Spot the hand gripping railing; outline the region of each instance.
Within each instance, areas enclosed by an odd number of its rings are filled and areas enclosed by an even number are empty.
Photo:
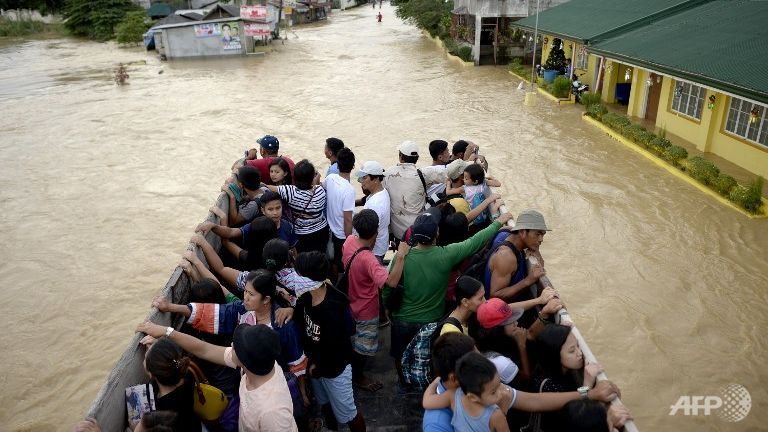
[[[597,359],[589,347],[586,341],[576,326],[568,312],[564,306],[557,314],[558,323],[569,323],[573,326],[571,332],[576,339],[583,354],[585,364],[590,363],[597,363]],[[537,284],[532,287],[534,298],[537,297],[540,290],[546,287],[553,287],[552,283],[546,275],[542,275]],[[638,432],[638,429],[631,419],[625,422],[622,430],[625,432]],[[539,264],[539,260],[534,256],[528,256],[527,261],[529,270],[534,266]],[[596,378],[598,381],[607,380],[608,378],[604,372],[600,372]],[[611,407],[612,405],[624,406],[619,397],[610,402]],[[500,212],[506,213],[508,211],[506,204],[502,204],[499,209]],[[508,225],[513,227],[513,220],[509,220]]]

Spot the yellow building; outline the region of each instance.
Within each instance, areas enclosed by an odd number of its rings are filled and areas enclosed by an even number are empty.
[[[565,3],[544,11],[538,14],[538,25],[535,14],[511,24],[528,33],[533,33],[537,27],[542,43],[541,57],[536,59],[536,64],[543,64],[548,57],[555,38],[561,39],[566,58],[571,59],[574,70],[580,81],[594,89],[602,79],[600,71],[605,70],[605,65],[601,68],[600,57],[591,54],[587,49],[590,45],[637,27],[700,4],[708,0],[571,0]],[[622,71],[617,77],[624,76]]]
[[[617,103],[618,89],[625,90],[629,87],[629,99],[619,101],[627,106],[627,115],[646,119],[661,128],[690,142],[703,152],[713,153],[753,173],[768,178],[768,73],[768,44],[762,43],[768,35],[765,19],[768,15],[768,2],[743,0],[736,1],[720,0],[706,3],[589,46],[590,54],[606,59],[599,86],[604,102]]]

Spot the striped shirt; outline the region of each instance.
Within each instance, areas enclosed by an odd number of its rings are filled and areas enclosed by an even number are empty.
[[[316,232],[328,226],[325,212],[327,199],[325,190],[320,186],[316,186],[312,189],[308,190],[302,190],[293,185],[285,185],[283,186],[278,186],[278,192],[283,200],[291,210],[295,232],[298,235],[304,235]]]

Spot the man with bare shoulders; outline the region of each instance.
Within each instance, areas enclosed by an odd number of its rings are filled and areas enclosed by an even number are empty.
[[[499,231],[494,238],[491,247],[492,252],[486,265],[485,276],[484,280],[488,297],[498,297],[507,302],[519,302],[534,299],[539,293],[533,294],[531,287],[535,285],[545,273],[539,249],[545,235],[548,230],[542,214],[535,210],[529,209],[521,212],[517,219],[514,227],[510,230]],[[518,322],[521,327],[529,328],[537,318],[537,308],[531,308],[525,312]],[[534,255],[539,259],[540,263],[532,268],[529,274],[526,259],[526,250],[529,255]]]

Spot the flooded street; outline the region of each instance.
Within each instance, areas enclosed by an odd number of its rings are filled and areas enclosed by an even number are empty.
[[[579,110],[555,106],[540,97],[536,107],[525,107],[516,81],[501,67],[466,68],[449,59],[415,28],[398,21],[389,5],[383,6],[384,23],[376,24],[373,11],[366,7],[334,13],[328,23],[292,30],[285,45],[275,44],[276,51],[264,57],[160,63],[151,52],[75,40],[0,42],[0,312],[3,326],[0,342],[0,430],[64,431],[82,416],[181,256],[195,225],[205,217],[233,161],[266,132],[280,137],[282,151],[296,160],[307,157],[325,167],[324,138],[340,136],[362,161],[375,158],[386,166],[395,164],[398,144],[407,138],[421,143],[423,164],[428,164],[427,142],[437,138],[474,140],[489,158],[493,174],[502,181],[505,200],[514,213],[531,206],[542,211],[552,229],[542,248],[548,272],[597,358],[620,387],[641,431],[764,431],[768,420],[768,337],[762,333],[768,326],[768,220],[748,220],[582,122]],[[743,422],[729,424],[717,417],[667,415],[681,395],[718,395],[722,385],[743,384],[752,395],[752,411]],[[130,86],[116,87],[111,70],[120,61],[129,62]]]

